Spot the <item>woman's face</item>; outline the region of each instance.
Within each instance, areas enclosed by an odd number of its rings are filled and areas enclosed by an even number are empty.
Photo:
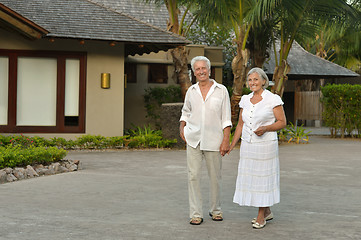
[[[262,79],[259,75],[258,73],[254,72],[248,76],[248,85],[251,91],[256,92],[263,90],[263,86],[266,82],[266,80]]]

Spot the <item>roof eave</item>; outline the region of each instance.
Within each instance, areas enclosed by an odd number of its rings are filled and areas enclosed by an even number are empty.
[[[47,30],[38,25],[19,14],[10,9],[4,5],[0,3],[0,22],[7,27],[14,30],[18,32],[24,36],[33,40],[41,38],[49,33]]]
[[[131,44],[127,43],[126,45],[125,43],[125,56],[129,56],[129,55],[133,56],[137,54],[141,55],[144,54],[148,54],[152,52],[156,53],[160,51],[167,51],[170,49],[186,45],[184,44],[186,43],[171,44],[167,43],[161,44],[163,43],[151,44],[146,43],[144,44]]]

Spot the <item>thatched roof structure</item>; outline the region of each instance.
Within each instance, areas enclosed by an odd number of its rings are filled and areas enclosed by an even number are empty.
[[[327,60],[321,58],[308,52],[304,49],[296,42],[294,42],[290,51],[287,61],[291,68],[291,70],[288,76],[290,80],[304,79],[325,78],[355,77],[361,76],[360,75],[348,69]],[[275,67],[275,58],[273,48],[270,53],[270,57],[264,65],[264,69],[268,75],[273,75]]]

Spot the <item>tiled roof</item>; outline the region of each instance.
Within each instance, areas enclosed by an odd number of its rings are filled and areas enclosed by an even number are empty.
[[[146,4],[145,0],[91,0],[89,1],[94,2],[109,8],[114,9],[115,11],[128,14],[142,21],[158,27],[162,29],[167,29],[167,21],[169,17],[167,9],[164,4],[158,5],[151,2]]]
[[[0,0],[1,3],[29,20],[49,31],[48,37],[72,38],[83,39],[101,40],[116,41],[134,44],[159,44],[155,49],[162,50],[168,49],[170,45],[183,45],[188,42],[184,38],[139,20],[134,17],[124,13],[118,12],[114,9],[91,0]],[[142,52],[148,52],[153,49],[146,50],[145,48]]]
[[[308,52],[304,49],[296,42],[294,42],[290,51],[287,61],[291,68],[291,70],[288,75],[290,79],[298,79],[308,77],[312,78],[317,77],[323,78],[336,77],[356,77],[360,75],[348,69],[312,54]],[[264,65],[264,70],[265,68],[267,74],[273,74],[275,67],[275,58],[273,48],[270,52],[270,57]],[[279,49],[279,42],[276,46],[276,49]]]

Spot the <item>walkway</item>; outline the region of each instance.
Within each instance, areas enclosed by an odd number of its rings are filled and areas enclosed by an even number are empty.
[[[223,190],[222,201],[225,220],[221,222],[214,222],[206,215],[204,224],[195,227],[188,223],[188,214],[185,151],[122,151],[90,152],[70,152],[68,158],[82,160],[84,171],[48,176],[0,185],[0,239],[35,240],[54,240],[75,239],[98,240],[133,239],[137,240],[182,239],[222,239],[226,240],[243,239],[360,239],[361,233],[361,141],[334,139],[318,136],[312,136],[309,145],[280,145],[281,173],[281,203],[272,208],[275,218],[262,230],[253,230],[250,221],[256,215],[257,209],[249,207],[240,207],[232,202],[236,176],[239,152],[235,150],[223,160]],[[203,174],[202,188],[204,199],[204,211],[207,212],[208,200],[208,183],[206,170]]]

